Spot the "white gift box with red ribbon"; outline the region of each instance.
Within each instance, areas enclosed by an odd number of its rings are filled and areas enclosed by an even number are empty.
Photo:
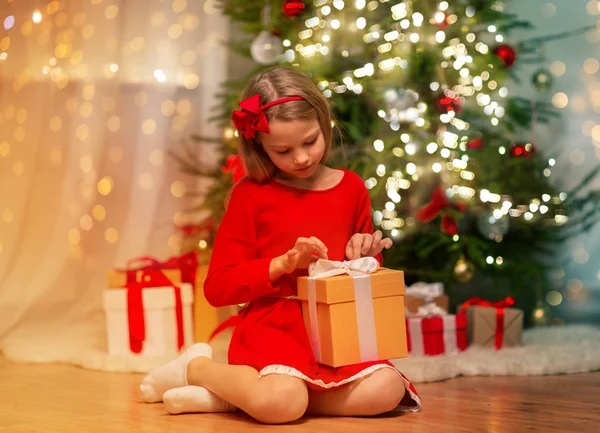
[[[453,315],[447,314],[443,315],[424,317],[411,317],[406,319],[407,336],[408,344],[409,356],[432,356],[453,354],[463,351],[467,348],[467,320],[466,315],[462,314]]]

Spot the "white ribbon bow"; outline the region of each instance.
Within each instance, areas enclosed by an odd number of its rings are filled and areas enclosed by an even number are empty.
[[[361,361],[367,361],[378,360],[378,356],[372,294],[370,274],[379,268],[379,262],[374,257],[364,257],[359,259],[344,262],[320,259],[309,265],[308,292],[309,315],[311,330],[311,343],[316,360],[322,363],[317,312],[315,279],[347,274],[353,278],[359,344]]]
[[[309,265],[309,277],[322,278],[337,275],[347,274],[353,276],[365,275],[373,272],[379,268],[379,262],[373,257],[365,257],[348,261],[335,261],[323,259],[319,259]]]
[[[444,288],[443,283],[431,283],[417,282],[406,288],[405,293],[409,295],[428,300],[432,299],[438,296],[442,296],[444,293]]]
[[[412,317],[424,317],[439,316],[443,316],[448,315],[448,312],[433,302],[429,302],[425,304],[420,306],[419,307],[416,313],[411,313],[406,307],[406,315]]]

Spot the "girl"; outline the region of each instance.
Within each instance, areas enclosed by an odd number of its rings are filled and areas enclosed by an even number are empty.
[[[145,402],[164,401],[167,412],[221,412],[241,409],[260,422],[274,424],[293,422],[305,414],[335,416],[371,416],[398,409],[417,411],[420,407],[420,399],[409,381],[387,361],[370,362],[336,368],[321,365],[315,360],[303,321],[300,303],[296,298],[297,290],[296,277],[307,274],[307,266],[319,257],[339,261],[371,256],[381,261],[381,250],[391,246],[391,239],[383,239],[380,231],[373,233],[370,198],[362,179],[353,172],[333,169],[324,165],[331,147],[332,125],[328,102],[307,75],[291,69],[275,68],[258,74],[247,86],[239,110],[234,111],[233,121],[240,134],[240,154],[248,177],[240,181],[233,189],[227,209],[218,231],[204,289],[207,300],[215,307],[245,303],[249,303],[242,311],[231,339],[227,364],[213,363],[211,347],[204,343],[195,344],[177,359],[151,372],[140,386],[142,398]]]

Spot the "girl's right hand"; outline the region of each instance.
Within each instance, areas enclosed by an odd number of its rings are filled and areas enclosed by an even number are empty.
[[[281,256],[275,258],[271,261],[269,273],[270,280],[273,281],[280,277],[281,275],[291,273],[297,269],[303,269],[308,268],[309,264],[319,258],[327,259],[327,249],[324,243],[316,237],[306,238],[298,238],[293,248]]]

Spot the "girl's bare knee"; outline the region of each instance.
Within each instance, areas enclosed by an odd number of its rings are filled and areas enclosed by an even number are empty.
[[[282,424],[292,422],[302,417],[306,411],[308,404],[308,391],[306,386],[301,379],[280,375],[269,375],[260,379],[260,386],[255,399],[251,402],[248,413],[258,421],[269,424]]]
[[[385,368],[375,371],[369,378],[370,382],[371,405],[371,409],[374,415],[390,412],[396,408],[402,400],[406,391],[402,378],[392,369]]]

